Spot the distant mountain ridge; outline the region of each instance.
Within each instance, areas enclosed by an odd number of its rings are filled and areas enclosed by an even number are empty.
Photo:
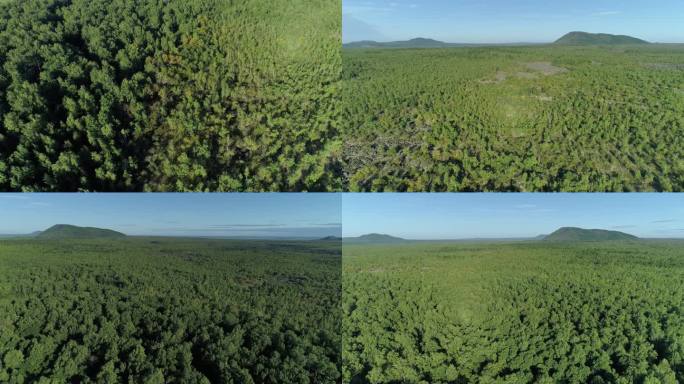
[[[512,46],[531,45],[540,45],[540,43],[528,43],[524,42],[514,43],[449,43],[433,39],[419,37],[413,39],[402,41],[379,42],[370,40],[357,41],[343,44],[343,48],[437,48],[460,47]],[[650,42],[630,36],[624,35],[615,35],[603,33],[591,33],[579,31],[574,31],[568,33],[551,44],[558,45],[612,45],[635,44],[650,44]]]
[[[358,237],[349,237],[343,238],[344,242],[352,243],[375,244],[382,244],[399,243],[404,242],[407,240],[397,237],[392,236],[385,234],[381,234],[374,233],[370,234],[366,234]]]
[[[650,44],[649,42],[640,39],[625,35],[616,35],[601,33],[591,33],[578,31],[574,31],[567,34],[557,40],[554,44],[561,45],[612,45],[635,44]]]
[[[57,224],[37,234],[35,238],[42,239],[68,239],[107,238],[117,238],[126,237],[126,235],[122,233],[108,229],[97,228],[93,227],[82,227],[64,224]]]
[[[448,240],[422,240],[425,241],[445,241],[464,242],[475,241],[480,242],[503,241],[537,241],[560,242],[604,241],[625,240],[637,240],[640,238],[623,232],[599,229],[587,229],[572,227],[563,227],[550,234],[524,238],[501,238],[497,239],[487,238],[479,238]],[[347,237],[343,238],[344,243],[359,244],[393,244],[408,243],[416,240],[409,240],[385,234],[373,233],[355,237]]]
[[[498,44],[486,43],[449,43],[437,40],[419,37],[410,40],[402,41],[380,42],[369,40],[359,41],[343,44],[343,48],[438,48],[461,47],[474,47],[497,46],[510,46],[533,45],[539,45],[539,43],[528,43],[524,42],[514,43],[502,43]]]
[[[368,40],[349,43],[343,45],[344,47],[351,48],[438,48],[443,47],[456,46],[456,44],[452,44],[432,39],[422,38],[415,38],[410,40],[404,41],[379,42]]]
[[[543,241],[599,241],[622,240],[636,240],[638,237],[622,232],[598,229],[585,229],[573,227],[563,227],[548,235],[543,238]]]
[[[330,235],[332,236],[327,236],[320,239],[318,240],[323,241],[341,241],[342,239],[343,238],[336,236],[334,236]]]

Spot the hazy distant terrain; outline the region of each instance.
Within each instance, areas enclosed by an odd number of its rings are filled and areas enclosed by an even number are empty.
[[[411,40],[403,41],[384,42],[368,41],[364,41],[352,42],[344,44],[344,48],[439,48],[461,46],[465,46],[469,44],[448,43],[432,39],[420,38],[416,38]]]
[[[478,44],[472,43],[452,43],[426,38],[416,38],[408,40],[402,41],[379,42],[370,40],[366,40],[350,42],[343,44],[344,48],[440,48],[457,47],[498,46],[535,45],[540,45],[545,43],[530,43],[526,42],[510,43],[482,43]],[[552,44],[565,45],[616,45],[639,44],[650,44],[648,42],[631,36],[581,32],[569,32],[557,40]]]
[[[356,243],[375,244],[398,243],[404,242],[405,240],[401,238],[385,234],[380,234],[375,233],[371,234],[367,234],[356,237],[347,237],[343,239],[344,243]]]

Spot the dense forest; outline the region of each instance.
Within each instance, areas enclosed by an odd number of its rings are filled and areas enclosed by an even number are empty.
[[[343,373],[345,383],[613,383],[676,384],[684,381],[684,241],[627,241],[623,242],[554,243],[540,242],[500,243],[420,243],[397,245],[345,245],[343,268]]]
[[[339,383],[341,379],[341,315],[340,308],[341,251],[339,242],[295,242],[163,239],[159,238],[134,238],[128,239],[54,240],[0,240],[0,383],[278,383]]]
[[[550,46],[422,49],[343,49],[343,151],[346,189],[354,191],[684,191],[684,45],[572,47]]]
[[[339,141],[338,137],[341,11],[338,0],[137,0],[4,0],[0,2],[0,190],[43,191],[276,191],[340,189]]]

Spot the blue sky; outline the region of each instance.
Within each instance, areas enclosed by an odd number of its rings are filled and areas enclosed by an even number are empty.
[[[113,229],[131,235],[274,237],[321,237],[341,234],[341,198],[339,194],[288,194],[284,193],[236,194],[147,194],[143,193],[121,194],[0,194],[0,234],[22,234],[45,229],[55,224],[67,224],[99,227]]]
[[[574,0],[570,1],[550,0],[343,0],[343,41],[374,40],[380,41],[403,40],[418,37],[432,38],[449,42],[478,43],[541,42],[553,41],[570,31],[580,31],[627,34],[655,42],[684,42],[684,1],[680,0]]]
[[[527,194],[523,193],[507,194],[385,194],[343,194],[342,201],[343,236],[356,236],[369,233],[383,233],[410,239],[445,239],[530,237],[549,233],[563,226],[617,230],[643,237],[656,238],[684,238],[684,194]]]

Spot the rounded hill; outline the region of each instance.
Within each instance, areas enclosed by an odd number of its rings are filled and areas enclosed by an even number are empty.
[[[125,234],[111,230],[92,227],[82,227],[71,225],[59,224],[51,227],[37,235],[37,238],[42,239],[74,239],[103,238],[118,238],[125,237]]]
[[[401,238],[385,234],[372,233],[370,234],[365,234],[358,237],[353,237],[345,238],[344,241],[350,243],[378,244],[383,244],[404,242],[406,240]]]
[[[598,229],[586,229],[571,227],[563,227],[545,237],[544,241],[601,241],[624,240],[634,240],[638,239],[637,237],[623,232]]]
[[[612,45],[635,44],[650,44],[647,41],[624,35],[616,35],[601,33],[591,33],[577,31],[571,32],[565,35],[555,42],[555,44],[564,45]]]

